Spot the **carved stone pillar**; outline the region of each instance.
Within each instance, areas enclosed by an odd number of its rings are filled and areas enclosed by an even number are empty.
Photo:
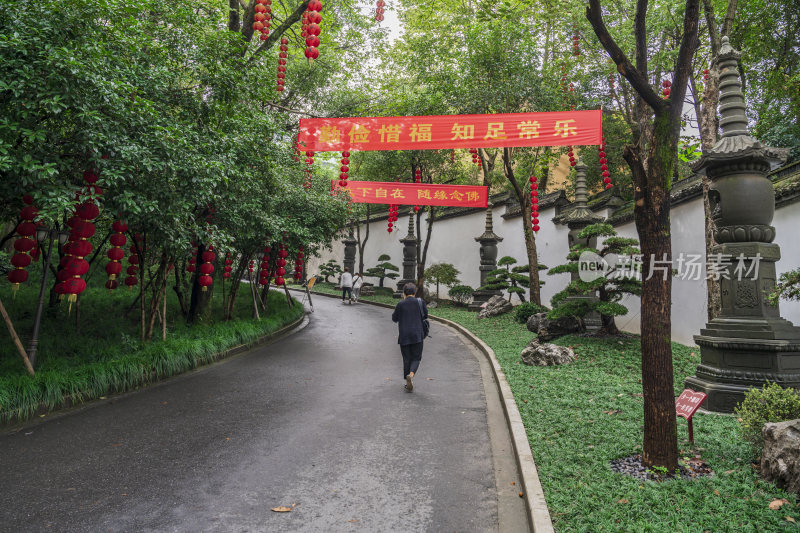
[[[402,290],[404,285],[409,282],[416,283],[416,271],[417,265],[416,261],[417,255],[418,240],[416,237],[414,226],[414,215],[413,210],[409,215],[408,234],[399,241],[403,244],[403,260],[402,264],[403,268],[402,275],[402,279],[397,282],[397,289],[393,296],[396,298],[402,298]]]
[[[718,59],[721,69],[720,124],[723,132],[720,140],[695,166],[696,170],[704,169],[712,182],[709,192],[711,212],[716,225],[715,238],[718,243],[706,261],[716,264],[720,277],[722,310],[720,316],[709,322],[694,339],[701,348],[701,362],[693,376],[686,379],[685,386],[705,393],[709,396],[704,408],[719,412],[731,412],[750,387],[761,388],[767,380],[785,386],[800,387],[800,329],[781,317],[779,307],[765,302],[765,295],[774,290],[776,281],[775,263],[781,258],[779,246],[773,243],[776,229],[771,226],[775,207],[774,187],[767,175],[769,168],[765,147],[748,134],[744,97],[741,90],[737,64],[740,54],[731,47],[727,37],[723,37],[723,42]]]
[[[497,269],[497,243],[504,239],[493,233],[492,206],[488,205],[486,213],[485,232],[474,240],[480,243],[480,287],[485,284],[488,273]],[[487,301],[493,296],[502,294],[502,291],[496,290],[482,290],[478,289],[473,294],[473,301],[468,307],[469,310],[477,311],[481,309],[481,305]]]
[[[343,263],[345,268],[348,268],[350,273],[354,273],[354,269],[357,246],[358,242],[355,238],[352,226],[350,228],[348,237],[343,240],[344,246],[344,259]]]

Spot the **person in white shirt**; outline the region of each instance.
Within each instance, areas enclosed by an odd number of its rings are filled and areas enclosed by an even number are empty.
[[[340,278],[340,285],[342,289],[342,303],[345,303],[345,296],[349,297],[348,298],[348,303],[352,303],[352,296],[353,276],[349,271],[349,267],[345,267],[343,272]]]
[[[359,299],[360,295],[360,290],[362,286],[363,282],[363,277],[361,273],[356,273],[353,278],[353,282],[352,291],[353,301],[357,303]]]

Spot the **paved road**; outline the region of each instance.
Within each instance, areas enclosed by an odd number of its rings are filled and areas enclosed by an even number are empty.
[[[507,480],[516,476],[506,450],[491,449],[487,408],[478,359],[454,332],[435,324],[435,337],[427,342],[415,393],[403,391],[402,363],[389,310],[361,304],[350,306],[315,296],[316,311],[305,328],[274,343],[152,387],[41,420],[0,436],[0,531],[136,531],[247,532],[282,531],[332,532],[341,531],[493,531],[498,529],[498,493],[502,515],[523,515],[522,508],[502,496],[509,492]],[[290,513],[274,513],[270,507],[295,505]]]

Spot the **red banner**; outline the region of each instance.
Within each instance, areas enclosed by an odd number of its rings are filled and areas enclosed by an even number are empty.
[[[602,110],[584,111],[473,115],[300,119],[299,145],[304,149],[314,151],[368,151],[391,150],[463,149],[483,147],[497,147],[595,145],[600,144],[602,133]]]
[[[338,180],[331,180],[331,191],[348,191],[354,203],[451,206],[486,208],[488,204],[488,186],[472,186],[444,185],[417,183],[403,183],[356,181],[348,181],[346,187],[341,187]]]

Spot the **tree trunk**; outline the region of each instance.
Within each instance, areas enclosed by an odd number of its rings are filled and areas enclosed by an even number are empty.
[[[357,236],[359,255],[359,267],[358,272],[363,275],[364,269],[364,256],[363,252],[369,237],[370,227],[371,204],[366,204],[366,211],[365,234],[363,241],[361,239],[361,233],[360,224],[356,225]]]
[[[208,319],[210,314],[210,303],[213,293],[213,283],[204,290],[199,284],[199,275],[194,275],[193,280],[190,304],[187,320],[188,323],[194,323],[203,321]],[[199,274],[199,268],[202,263],[200,259],[207,248],[205,244],[198,245],[198,251],[197,255],[198,259],[196,267]]]

